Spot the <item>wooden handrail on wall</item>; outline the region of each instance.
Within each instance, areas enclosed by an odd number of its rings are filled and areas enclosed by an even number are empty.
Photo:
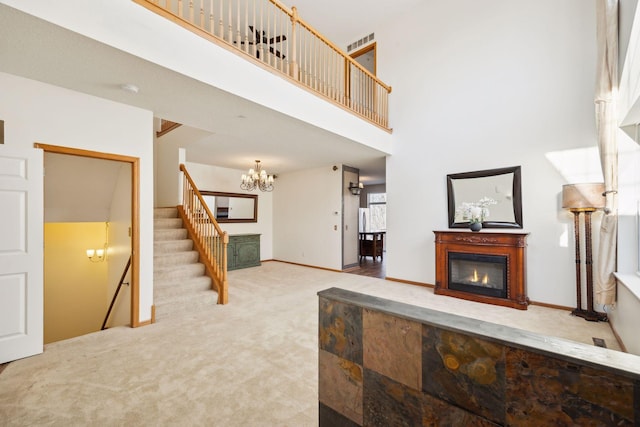
[[[276,0],[132,0],[135,2],[185,28],[235,52],[239,52],[259,64],[276,70],[281,75],[310,91],[388,131],[388,98],[392,89],[368,71],[347,54],[299,17],[295,7],[290,9]]]
[[[132,260],[132,256],[130,256],[124,269],[117,287],[109,307],[102,324],[101,330],[105,330],[107,322],[119,293],[121,288],[123,284],[129,284],[124,281],[131,265]]]
[[[218,294],[218,304],[228,304],[227,253],[227,247],[229,240],[228,234],[221,229],[205,202],[203,198],[183,164],[179,168],[183,173],[183,203],[178,207],[178,211],[183,220],[196,249],[199,253],[201,262],[205,265],[206,274],[212,279],[213,285]]]

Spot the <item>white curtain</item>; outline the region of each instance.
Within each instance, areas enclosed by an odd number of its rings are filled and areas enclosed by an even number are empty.
[[[615,303],[615,279],[613,274],[616,269],[617,226],[617,213],[618,165],[617,158],[618,152],[616,135],[617,131],[616,100],[618,88],[618,0],[597,0],[597,40],[598,46],[597,69],[597,81],[595,99],[595,107],[598,142],[605,186],[606,204],[604,215],[601,224],[599,248],[596,263],[595,294],[597,303],[605,305],[611,305]]]

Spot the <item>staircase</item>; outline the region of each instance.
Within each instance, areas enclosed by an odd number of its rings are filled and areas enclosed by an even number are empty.
[[[185,314],[213,308],[217,302],[217,294],[212,288],[211,279],[205,275],[205,266],[198,261],[198,252],[193,249],[193,241],[188,238],[187,231],[183,226],[182,219],[178,217],[177,207],[155,208],[154,213],[154,291],[155,319],[159,321],[173,315]]]

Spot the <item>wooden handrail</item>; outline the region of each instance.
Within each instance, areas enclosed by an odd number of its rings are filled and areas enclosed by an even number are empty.
[[[300,17],[295,7],[289,8],[276,0],[131,0],[195,33],[223,47],[238,53],[262,66],[267,67],[308,90],[390,132],[388,120],[388,98],[392,89]]]
[[[109,317],[113,308],[115,302],[120,291],[121,287],[125,283],[124,281],[132,262],[132,256],[130,256],[124,269],[117,287],[116,292],[115,292],[107,312],[101,327],[101,331],[102,330],[106,329],[106,325]]]
[[[297,22],[322,41],[322,42],[341,55],[350,63],[364,73],[371,79],[385,89],[388,93],[392,93],[392,86],[387,85],[357,62],[357,61],[328,39],[321,34],[312,26],[298,16],[297,11],[295,14],[291,11],[287,10],[286,6],[282,5],[284,11],[290,15],[291,19]],[[267,0],[273,3],[280,3],[276,0]],[[292,9],[297,10],[294,6]]]
[[[218,304],[228,304],[227,254],[227,247],[229,240],[228,233],[222,230],[218,224],[184,165],[182,163],[179,168],[183,173],[183,200],[182,205],[178,207],[178,211],[184,222],[188,232],[200,257],[200,261],[204,264],[206,273],[212,280],[213,285],[218,294]]]

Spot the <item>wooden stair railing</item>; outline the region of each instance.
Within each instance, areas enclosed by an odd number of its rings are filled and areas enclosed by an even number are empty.
[[[107,322],[119,293],[121,288],[123,284],[129,284],[124,281],[126,276],[128,272],[131,265],[132,260],[132,256],[130,256],[124,269],[117,287],[103,322],[100,330],[105,330]]]
[[[183,172],[183,200],[182,205],[178,207],[178,211],[183,220],[190,237],[193,241],[194,245],[200,256],[200,260],[205,266],[206,273],[212,280],[213,286],[218,294],[218,304],[228,304],[227,253],[227,247],[229,240],[228,233],[222,230],[207,206],[200,192],[194,183],[185,167],[182,163],[179,170]]]
[[[134,2],[198,35],[211,41],[281,75],[296,84],[351,112],[389,132],[389,96],[392,89],[298,16],[296,7],[289,8],[277,0],[133,0]]]

